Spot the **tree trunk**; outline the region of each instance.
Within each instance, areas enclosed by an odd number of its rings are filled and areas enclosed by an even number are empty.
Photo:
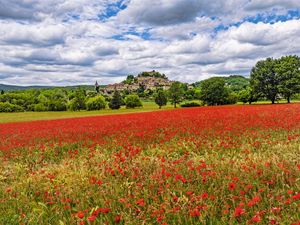
[[[275,99],[270,100],[272,101],[272,104],[275,104]]]
[[[159,109],[161,109],[161,106],[159,106]]]
[[[174,108],[176,108],[176,101],[174,104]]]
[[[290,103],[290,96],[287,97],[287,102]]]

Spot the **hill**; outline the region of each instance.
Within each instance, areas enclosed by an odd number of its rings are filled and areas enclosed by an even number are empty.
[[[250,79],[241,75],[232,75],[228,77],[222,77],[225,81],[226,85],[232,90],[236,92],[238,92],[244,89],[248,86],[250,85]],[[193,84],[195,87],[199,87],[203,81],[200,81]]]
[[[20,90],[35,89],[42,89],[53,88],[53,86],[22,86],[12,85],[0,84],[0,90],[9,91]]]
[[[80,87],[81,88],[87,90],[94,90],[94,85],[83,85],[65,86],[24,86],[12,85],[0,84],[0,90],[7,91],[16,91],[21,90],[38,89],[51,89],[56,88],[71,89],[75,89]],[[100,86],[103,87],[105,86]]]

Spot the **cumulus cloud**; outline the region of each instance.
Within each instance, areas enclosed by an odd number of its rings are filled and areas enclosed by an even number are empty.
[[[298,0],[267,0],[263,1],[253,0],[149,0],[54,0],[50,1],[32,0],[14,0],[8,1],[0,0],[0,83],[53,85],[92,84],[97,80],[103,84],[118,82],[125,78],[126,74],[136,74],[142,71],[154,69],[166,74],[173,80],[193,82],[216,75],[242,74],[247,75],[258,60],[268,57],[278,57],[289,54],[300,54],[300,4]]]

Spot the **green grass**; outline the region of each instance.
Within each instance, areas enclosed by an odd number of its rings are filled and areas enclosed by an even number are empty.
[[[97,111],[79,111],[75,112],[71,111],[55,112],[30,112],[8,113],[0,113],[0,123],[21,122],[27,121],[46,120],[58,119],[69,118],[81,117],[92,116],[100,116],[105,115],[122,114],[142,112],[148,112],[153,111],[160,110],[157,105],[153,102],[143,102],[143,108],[127,109],[123,106],[121,109],[117,110],[106,109]],[[170,104],[167,105],[161,109],[171,109],[174,107]]]

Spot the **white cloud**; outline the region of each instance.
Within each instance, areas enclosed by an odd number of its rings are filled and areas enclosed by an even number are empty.
[[[88,83],[92,84],[97,80],[101,83],[111,83],[120,81],[128,74],[136,74],[142,71],[154,69],[166,74],[172,79],[193,82],[216,75],[229,74],[239,74],[248,75],[257,60],[267,57],[278,57],[289,54],[300,54],[300,21],[299,16],[287,15],[288,10],[299,10],[299,0],[267,0],[263,1],[253,0],[212,0],[127,0],[122,3],[126,8],[114,17],[114,12],[107,18],[102,16],[108,14],[107,8],[119,0],[55,0],[51,1],[31,0],[14,0],[8,1],[0,0],[0,26],[0,45],[2,53],[0,57],[0,83],[56,85]],[[261,22],[252,23],[249,17],[258,18],[258,14],[269,16],[283,15],[287,21],[272,20],[273,23]],[[221,29],[219,25],[224,25],[227,29]],[[112,6],[115,10],[119,10],[116,6]]]

